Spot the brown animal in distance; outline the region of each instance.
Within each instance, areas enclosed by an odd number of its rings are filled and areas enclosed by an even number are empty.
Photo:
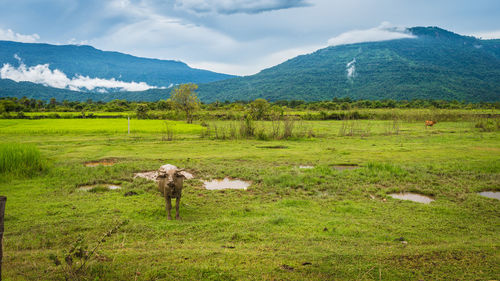
[[[436,121],[426,120],[425,122],[425,126],[428,127],[428,126],[432,127],[433,125],[437,123]]]
[[[158,177],[159,184],[158,187],[160,191],[164,197],[166,202],[166,210],[168,214],[168,220],[172,220],[171,211],[172,206],[171,201],[172,197],[176,199],[176,219],[180,220],[179,209],[181,196],[182,194],[183,182],[186,177],[182,174],[182,170],[177,169],[173,169],[165,170],[160,169]]]

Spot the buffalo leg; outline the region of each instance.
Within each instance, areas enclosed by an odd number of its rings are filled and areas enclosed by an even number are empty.
[[[179,210],[180,200],[182,198],[178,197],[176,199],[176,219],[179,220],[180,218]]]
[[[171,197],[169,196],[165,196],[166,203],[166,207],[168,215],[168,217],[167,215],[168,220],[172,220],[171,212],[172,206],[171,201]]]

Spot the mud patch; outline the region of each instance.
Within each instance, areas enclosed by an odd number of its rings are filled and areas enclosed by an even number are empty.
[[[158,173],[158,171],[148,171],[150,172],[146,172],[136,173],[134,174],[134,178],[143,178],[147,180],[156,181],[157,181]]]
[[[430,197],[424,195],[413,193],[393,193],[388,195],[391,196],[393,198],[401,200],[407,200],[420,203],[427,204],[428,204],[435,200]]]
[[[87,167],[106,166],[111,166],[117,163],[117,159],[103,159],[101,160],[85,162],[84,165]]]
[[[204,185],[204,187],[208,190],[216,190],[233,189],[237,189],[246,190],[251,184],[250,182],[234,179],[230,179],[226,177],[222,180],[218,179],[210,181],[203,181]]]
[[[361,168],[356,164],[336,164],[332,167],[336,170],[340,171],[349,170],[353,170]]]
[[[101,184],[97,185],[87,185],[78,187],[78,190],[83,191],[91,192],[92,191],[96,191],[97,189],[101,189],[116,190],[121,189],[121,186],[112,184]]]
[[[485,197],[500,200],[500,192],[496,191],[485,191],[483,192],[479,192],[478,194]]]
[[[276,145],[272,146],[257,146],[257,148],[270,149],[287,149],[288,147],[289,146],[279,145]]]
[[[147,172],[135,173],[134,176],[134,178],[143,178],[147,180],[154,181],[158,181],[157,179],[158,175],[158,171],[149,171]],[[182,171],[181,174],[183,174],[187,180],[192,179],[194,179],[194,175],[186,171]]]
[[[313,169],[314,167],[315,166],[305,165],[301,165],[300,164],[299,169]]]

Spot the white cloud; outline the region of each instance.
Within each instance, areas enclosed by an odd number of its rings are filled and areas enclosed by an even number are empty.
[[[500,39],[500,30],[493,30],[495,31],[490,31],[480,32],[474,33],[473,36],[478,37],[476,38],[487,39]]]
[[[328,40],[328,45],[333,46],[366,42],[373,42],[390,40],[408,38],[416,38],[416,37],[402,28],[389,26],[391,25],[387,22],[383,22],[380,26],[364,30],[354,30],[347,32],[341,34]]]
[[[297,7],[311,6],[312,5],[303,0],[226,0],[175,0],[175,8],[197,13],[207,13],[230,14],[244,13],[251,14],[259,13],[267,11],[286,9]]]
[[[78,91],[86,90],[91,91],[95,90],[99,92],[107,91],[105,89],[114,89],[124,91],[143,91],[157,87],[151,86],[143,82],[126,82],[113,79],[89,78],[91,77],[78,75],[70,79],[65,73],[57,69],[53,70],[49,69],[49,64],[38,65],[29,67],[21,63],[19,67],[15,67],[9,64],[4,64],[0,71],[0,79],[10,79],[17,82],[24,81],[40,84],[56,88],[73,90]]]
[[[83,45],[87,45],[89,44],[88,40],[81,40],[79,41],[75,38],[70,38],[72,39],[68,40],[67,44],[80,46]]]
[[[210,61],[190,62],[189,65],[196,68],[205,69],[217,72],[235,74],[233,73],[238,73],[238,75],[250,75],[255,74],[264,69],[269,68],[282,63],[297,56],[311,53],[323,47],[318,45],[312,45],[295,48],[287,49],[269,54],[261,57],[252,61],[252,63],[243,63],[237,64],[223,63]]]
[[[25,35],[23,34],[17,33],[10,29],[5,30],[0,28],[0,40],[13,41],[28,43],[33,43],[37,42],[40,38],[38,34]]]

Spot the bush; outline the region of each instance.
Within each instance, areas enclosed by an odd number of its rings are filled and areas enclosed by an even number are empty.
[[[475,125],[475,127],[484,132],[491,132],[500,130],[500,119],[492,120],[494,119],[480,119]]]

